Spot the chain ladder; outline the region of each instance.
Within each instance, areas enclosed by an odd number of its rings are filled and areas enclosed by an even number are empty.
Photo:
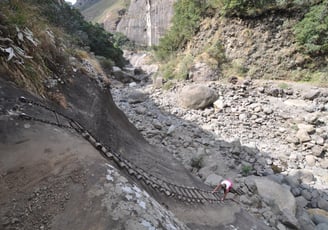
[[[62,128],[73,129],[96,148],[106,160],[112,160],[121,168],[126,170],[130,175],[135,177],[138,180],[144,182],[147,186],[164,194],[169,197],[175,197],[176,199],[190,203],[222,203],[219,195],[210,191],[188,186],[174,184],[150,174],[141,168],[124,158],[107,146],[97,141],[95,137],[81,125],[76,121],[62,113],[58,112],[47,106],[24,97],[19,97],[18,102],[39,107],[55,114],[56,122],[51,121],[39,118],[20,112],[16,113],[19,119],[30,121],[36,121]],[[65,118],[69,125],[61,124],[59,121],[59,117]],[[235,202],[240,203],[233,199],[229,199]]]

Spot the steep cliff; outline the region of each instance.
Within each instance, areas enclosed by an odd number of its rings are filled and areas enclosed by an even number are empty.
[[[169,25],[173,12],[173,4],[176,0],[138,0],[136,1],[132,1],[128,10],[126,14],[119,23],[117,27],[117,31],[121,32],[127,36],[130,39],[136,42],[136,43],[150,46],[153,45],[158,44],[160,38],[165,32]]]
[[[140,45],[145,45],[149,46],[158,44],[160,38],[169,26],[173,13],[173,5],[176,0],[137,0],[133,1],[125,0],[114,0],[110,1],[100,0],[78,0],[75,5],[82,13],[86,20],[103,24],[105,29],[112,32],[120,32],[127,36],[130,40],[135,42]]]

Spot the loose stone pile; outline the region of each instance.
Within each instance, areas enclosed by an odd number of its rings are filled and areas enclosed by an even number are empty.
[[[193,82],[178,83],[169,90],[157,89],[143,79],[139,84],[131,83],[125,86],[121,83],[113,84],[112,93],[114,101],[125,113],[130,120],[150,143],[167,148],[170,152],[188,168],[207,183],[213,186],[223,178],[232,178],[235,183],[235,187],[239,187],[246,194],[239,198],[241,203],[253,213],[266,221],[269,225],[278,229],[294,228],[307,229],[320,229],[320,224],[328,222],[328,197],[327,193],[328,177],[327,169],[328,165],[328,90],[324,88],[319,88],[303,85],[269,82],[265,83],[248,80],[230,83],[214,82],[206,82],[194,85],[209,89],[204,95],[211,93],[218,99],[202,109],[185,109],[182,102],[186,101],[182,92]],[[266,191],[262,189],[268,186],[273,189],[272,199],[265,198]],[[290,194],[292,204],[280,200]],[[189,95],[187,100],[201,100]],[[265,180],[259,182],[259,176]]]

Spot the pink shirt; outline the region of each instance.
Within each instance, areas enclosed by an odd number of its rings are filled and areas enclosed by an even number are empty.
[[[221,183],[221,185],[225,184],[226,186],[227,192],[229,192],[233,184],[228,178],[227,180],[223,180]]]

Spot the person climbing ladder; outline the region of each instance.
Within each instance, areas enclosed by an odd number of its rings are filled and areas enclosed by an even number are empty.
[[[224,195],[222,199],[221,197],[221,201],[224,201],[227,195],[231,189],[233,185],[232,181],[228,179],[226,179],[224,180],[216,186],[216,188],[211,192],[214,193],[220,189],[222,188],[224,191]]]

